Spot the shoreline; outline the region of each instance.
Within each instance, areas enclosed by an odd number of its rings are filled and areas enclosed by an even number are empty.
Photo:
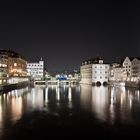
[[[0,94],[6,93],[13,90],[18,89],[19,89],[29,86],[30,83],[27,81],[26,82],[22,82],[14,84],[9,84],[0,86]]]

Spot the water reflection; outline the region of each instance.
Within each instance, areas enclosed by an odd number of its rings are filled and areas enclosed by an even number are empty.
[[[103,86],[99,87],[92,87],[92,110],[95,114],[97,118],[104,120],[108,119],[107,118],[108,113],[107,110],[109,107],[109,100],[108,87],[104,87]]]
[[[114,123],[114,122],[119,120],[121,122],[127,121],[131,122],[135,121],[139,121],[138,116],[140,117],[140,114],[137,113],[140,112],[140,101],[139,90],[128,88],[128,89],[124,87],[102,87],[104,86],[99,87],[95,87],[88,85],[81,85],[81,97],[80,95],[81,103],[81,107],[86,110],[89,111],[93,112],[94,116],[98,119],[102,121],[106,121],[110,123]]]
[[[85,110],[93,114],[94,117],[101,121],[105,121],[109,123],[115,123],[116,121],[123,122],[134,122],[140,124],[140,98],[140,94],[139,90],[133,89],[128,89],[124,87],[102,87],[104,86],[98,87],[94,87],[89,85],[73,86],[58,86],[50,85],[52,86],[44,87],[38,86],[34,88],[28,88],[17,90],[12,91],[6,94],[1,94],[0,97],[0,131],[2,131],[2,128],[9,128],[15,122],[21,118],[25,113],[29,113],[35,110],[41,110],[59,115],[60,110],[79,110],[78,112]],[[71,112],[71,116],[72,114],[74,112]]]
[[[39,110],[43,110],[44,105],[44,101],[43,96],[44,88],[40,87],[34,87],[36,88],[32,88],[29,94],[28,93],[26,97],[26,101],[27,105],[26,103],[27,109],[27,111]]]

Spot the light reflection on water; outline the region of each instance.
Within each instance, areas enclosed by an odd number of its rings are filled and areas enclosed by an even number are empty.
[[[71,109],[84,110],[89,112],[93,114],[95,118],[99,119],[101,121],[105,121],[109,123],[113,123],[116,121],[125,122],[123,121],[138,123],[140,124],[140,95],[139,90],[133,89],[127,89],[124,87],[94,87],[89,85],[73,86],[56,86],[52,85],[46,88],[39,86],[32,88],[26,88],[12,91],[6,94],[1,94],[0,97],[0,131],[11,126],[14,123],[21,118],[23,114],[37,110],[46,111],[52,113],[58,113],[57,110],[60,109]]]

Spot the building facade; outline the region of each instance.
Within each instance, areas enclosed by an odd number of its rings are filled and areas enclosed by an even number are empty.
[[[139,58],[131,58],[127,57],[124,59],[122,59],[120,63],[116,65],[112,65],[110,69],[110,80],[113,81],[133,81],[135,82],[140,80],[140,62]]]
[[[89,60],[83,62],[81,68],[80,66],[81,82],[79,83],[86,84],[92,84],[94,85],[99,84],[103,84],[108,83],[109,77],[109,68],[110,68],[109,64],[104,64],[102,59],[100,58],[97,58]]]
[[[87,64],[85,61],[85,65],[84,63],[80,68],[81,82],[79,83],[86,84],[92,84],[92,64]]]
[[[134,58],[132,61],[132,80],[136,81],[140,80],[140,62],[139,58]]]
[[[123,73],[123,68],[119,66],[113,67],[112,65],[110,68],[110,73],[109,80],[112,81],[123,81],[124,80]]]
[[[5,80],[2,80],[7,82],[7,79],[11,81],[12,78],[15,77],[22,78],[27,76],[27,62],[22,56],[15,52],[8,50],[0,50],[0,67],[1,71],[0,69],[1,77],[3,78],[0,78]]]
[[[108,83],[109,77],[109,68],[110,68],[109,64],[103,64],[103,60],[99,60],[98,64],[93,64],[92,67],[92,84],[95,84],[93,85],[98,84],[100,84],[98,85],[103,84],[104,85]]]
[[[131,59],[128,57],[126,57],[123,62],[122,65],[123,69],[123,73],[124,79],[129,80],[131,78],[132,74],[132,66]]]
[[[7,66],[8,62],[8,56],[4,54],[1,52],[0,53],[0,85],[6,84],[7,83],[8,75],[8,71],[6,70],[8,70]]]
[[[42,80],[44,77],[44,62],[42,59],[38,62],[32,63],[28,63],[27,66],[28,76],[32,76],[30,77],[33,78],[35,80]]]

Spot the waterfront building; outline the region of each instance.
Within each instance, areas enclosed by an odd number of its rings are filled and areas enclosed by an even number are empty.
[[[7,82],[7,77],[8,79],[8,83],[10,83],[14,80],[11,80],[16,77],[17,80],[17,77],[20,78],[26,77],[27,75],[27,69],[26,71],[27,65],[27,61],[19,54],[13,51],[9,50],[0,50],[0,58],[1,68],[1,72],[4,74],[1,74],[5,77],[4,81],[5,79]]]
[[[109,80],[112,81],[123,81],[124,80],[123,77],[123,69],[121,65],[117,63],[113,63],[110,67],[110,73]]]
[[[140,79],[140,59],[138,58],[134,58],[132,61],[132,79],[130,80],[135,81],[139,81]]]
[[[8,77],[7,66],[8,60],[8,56],[4,54],[1,52],[0,53],[0,85],[6,84],[7,82]]]
[[[132,62],[130,62],[134,59],[132,58],[126,57],[123,62],[122,64],[123,70],[123,79],[128,80],[130,80],[132,75]]]
[[[81,67],[80,68],[81,77],[81,81],[80,83],[89,84],[93,84],[93,85],[97,84],[101,85],[99,84],[104,84],[108,83],[109,77],[109,68],[110,68],[109,64],[107,64],[103,63],[103,59],[99,58],[97,58],[93,59],[87,60],[83,62]]]
[[[111,68],[110,69],[110,80],[113,81],[138,81],[140,77],[140,62],[139,58],[133,58],[135,57],[131,58],[127,57],[126,58],[121,60],[119,64],[112,64]]]
[[[44,62],[41,57],[41,60],[38,62],[31,63],[27,63],[27,66],[28,76],[32,76],[30,77],[33,78],[35,80],[40,80],[44,79]]]

